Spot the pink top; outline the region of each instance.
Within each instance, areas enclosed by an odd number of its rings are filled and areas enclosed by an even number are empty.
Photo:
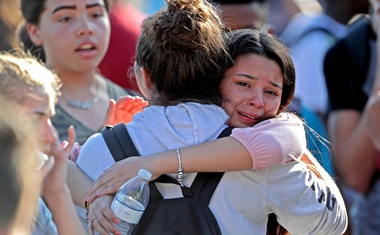
[[[251,155],[253,163],[253,169],[261,169],[287,163],[294,160],[298,160],[306,150],[306,139],[303,121],[294,114],[286,113],[282,113],[278,117],[266,120],[259,123],[252,127],[244,128],[237,128],[233,129],[231,136],[235,138],[244,145]]]

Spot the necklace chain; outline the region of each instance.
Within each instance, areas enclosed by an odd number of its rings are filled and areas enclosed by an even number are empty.
[[[78,109],[87,110],[89,109],[98,101],[99,97],[99,85],[97,81],[96,83],[96,93],[94,97],[91,101],[83,101],[85,102],[74,100],[69,100],[64,97],[63,94],[61,95],[62,99],[66,101],[67,104],[71,107]]]

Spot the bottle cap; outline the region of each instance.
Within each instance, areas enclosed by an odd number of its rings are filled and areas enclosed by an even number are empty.
[[[140,169],[138,173],[138,176],[147,181],[149,181],[151,179],[152,175],[150,172],[144,169]]]

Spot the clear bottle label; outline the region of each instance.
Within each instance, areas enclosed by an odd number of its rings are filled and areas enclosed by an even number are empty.
[[[125,221],[133,224],[137,224],[141,217],[145,208],[143,204],[138,201],[134,199],[130,198],[126,201],[122,201],[118,198],[116,197],[113,202],[111,206],[111,209],[118,218]]]

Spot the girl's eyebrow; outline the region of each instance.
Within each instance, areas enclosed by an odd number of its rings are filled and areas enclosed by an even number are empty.
[[[75,10],[77,8],[76,5],[62,5],[64,6],[59,6],[52,11],[52,15],[53,14],[61,10],[69,9],[70,10]],[[93,3],[95,4],[90,4],[86,5],[86,9],[92,8],[95,7],[102,7],[104,6],[99,3]]]
[[[270,81],[270,84],[282,90],[282,87],[278,84],[272,81]]]
[[[246,74],[239,74],[241,73],[237,74],[236,75],[245,77],[250,79],[257,80],[258,80],[257,77]],[[270,81],[270,83],[271,85],[276,87],[282,90],[282,87],[278,84],[272,81]]]
[[[70,10],[75,10],[76,8],[76,6],[74,5],[66,5],[62,6],[59,6],[52,11],[52,15],[53,14],[61,10],[69,9]]]

